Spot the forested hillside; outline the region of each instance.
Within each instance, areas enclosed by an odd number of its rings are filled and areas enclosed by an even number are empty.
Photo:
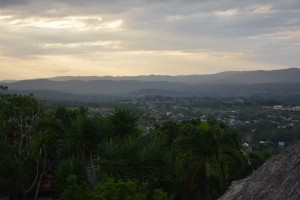
[[[36,198],[40,196],[47,195],[62,199],[216,199],[224,193],[232,181],[245,177],[264,162],[263,161],[270,155],[265,152],[253,152],[241,144],[240,134],[226,125],[212,120],[205,122],[197,120],[188,120],[180,122],[165,121],[161,123],[157,122],[153,124],[153,128],[149,130],[144,127],[140,121],[142,113],[127,107],[117,107],[107,115],[89,112],[86,108],[68,109],[61,107],[45,108],[31,95],[23,95],[9,94],[6,87],[1,87],[0,100],[0,149],[0,194],[16,199]]]
[[[24,94],[33,93],[39,100],[50,100],[95,102],[99,101],[103,98],[107,99],[125,97],[135,97],[143,95],[155,95],[181,97],[191,97],[195,96],[200,97],[245,97],[258,96],[270,99],[283,99],[289,101],[300,101],[300,69],[286,69],[284,70],[262,71],[236,72],[225,72],[209,75],[170,76],[157,76],[153,75],[149,76],[123,77],[61,77],[46,79],[41,79],[25,80],[5,83],[13,93]]]

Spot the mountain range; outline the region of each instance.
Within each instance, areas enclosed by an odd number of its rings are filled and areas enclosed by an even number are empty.
[[[148,95],[187,96],[201,96],[224,97],[239,96],[262,95],[268,95],[273,97],[284,96],[299,96],[300,92],[300,69],[296,68],[267,71],[246,71],[242,72],[236,71],[223,72],[215,74],[205,75],[164,76],[162,75],[136,76],[114,77],[110,76],[96,77],[98,76],[76,77],[70,76],[56,77],[45,79],[38,79],[15,81],[1,81],[0,85],[4,85],[8,86],[10,91],[21,93],[31,93],[36,94],[37,98],[49,100],[71,100],[96,101],[100,99],[104,96],[125,96]]]
[[[222,72],[214,74],[202,75],[185,75],[175,76],[159,75],[137,76],[115,76],[117,77],[109,76],[105,76],[101,77],[93,76],[84,77],[65,76],[49,78],[48,80],[57,81],[67,81],[74,80],[89,81],[104,80],[125,81],[132,80],[139,81],[160,81],[175,82],[193,84],[208,83],[212,84],[233,83],[253,84],[262,83],[287,82],[300,82],[299,78],[300,76],[300,69],[296,68],[291,68],[287,69],[266,71],[261,70],[257,71],[232,71]]]

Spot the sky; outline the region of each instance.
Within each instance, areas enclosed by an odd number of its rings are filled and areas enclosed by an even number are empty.
[[[107,75],[120,76],[151,75],[149,74],[168,75],[209,74],[224,71],[268,70],[299,67],[300,56],[300,0],[295,0],[0,0],[0,80],[42,78],[58,76],[103,76]]]

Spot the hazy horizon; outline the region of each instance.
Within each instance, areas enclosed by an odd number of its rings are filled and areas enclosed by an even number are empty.
[[[137,0],[115,0],[111,1],[97,0],[82,1],[78,0],[49,1],[43,0],[38,1],[30,0],[0,0],[0,80],[19,80],[65,76],[123,76],[156,75],[173,75],[211,74],[226,71],[272,70],[290,68],[299,68],[300,36],[300,2],[296,0],[262,0],[245,1],[231,0],[227,1],[217,0],[212,1],[178,0],[161,1]]]
[[[160,74],[150,74],[130,75],[123,75],[125,76],[119,75],[121,76],[115,75],[117,76],[111,75],[99,75],[101,76],[93,75],[87,75],[83,76],[77,75],[55,76],[47,77],[39,77],[24,79],[0,79],[0,82],[7,83],[11,82],[29,80],[47,79],[52,80],[57,80],[60,78],[69,78],[67,77],[73,78],[70,80],[76,80],[76,78],[103,78],[108,77],[117,78],[121,78],[140,77],[148,77],[150,78],[151,76],[156,77],[181,77],[198,76],[215,75],[224,73],[228,73],[232,72],[233,73],[238,72],[236,73],[251,72],[257,72],[261,71],[268,72],[276,71],[289,70],[297,69],[300,70],[300,68],[283,68],[281,69],[261,70],[257,70],[231,71],[223,71],[214,73],[202,74],[180,74],[176,75]],[[77,79],[80,80],[82,79]]]

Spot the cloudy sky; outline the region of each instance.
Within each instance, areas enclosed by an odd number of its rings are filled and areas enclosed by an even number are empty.
[[[279,69],[293,67],[300,67],[300,0],[294,0],[127,0],[0,0],[0,80],[7,79],[24,79],[71,75],[82,76],[167,74],[171,75],[186,74],[203,74],[237,70]]]

